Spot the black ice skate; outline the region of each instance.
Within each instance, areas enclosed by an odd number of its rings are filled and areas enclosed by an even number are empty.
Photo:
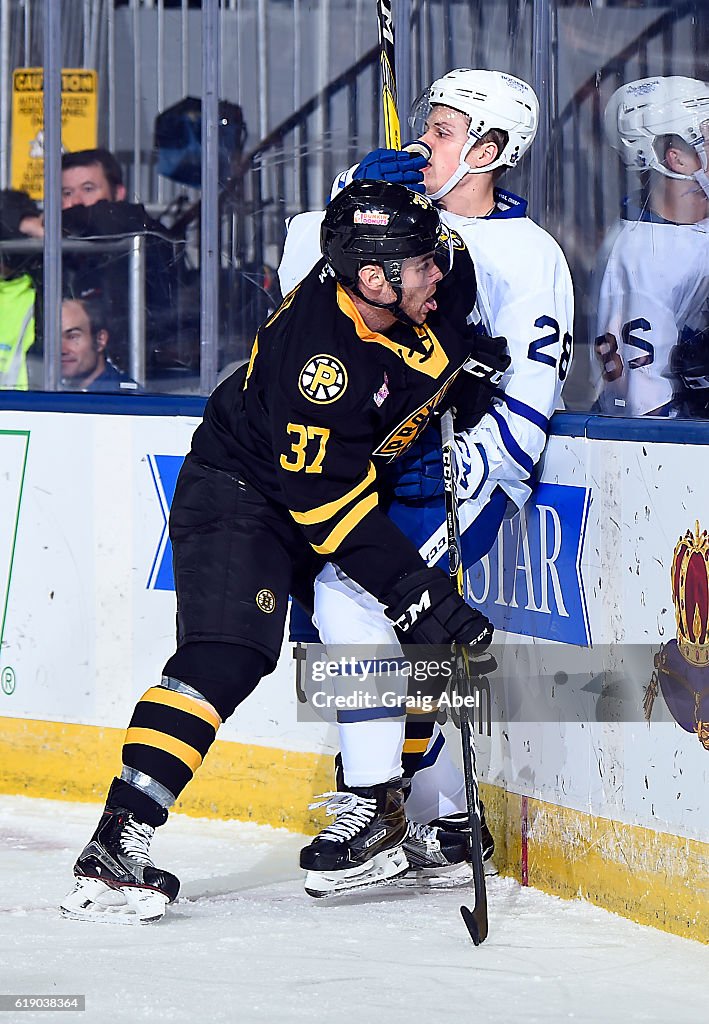
[[[468,812],[454,812],[430,822],[432,826],[442,829],[449,833],[456,833],[465,839],[466,845],[466,858],[469,829]],[[485,874],[489,876],[498,875],[498,870],[493,860],[495,845],[493,837],[486,822],[484,807],[480,804],[481,823],[482,856]]]
[[[467,836],[457,831],[447,831],[440,827],[415,823],[410,821],[403,846],[412,869],[419,871],[446,869],[456,865],[464,864],[468,858]]]
[[[310,845],[301,850],[300,866],[306,870],[305,891],[313,897],[324,897],[385,882],[403,875],[410,866],[402,845],[407,831],[407,824],[403,807],[404,800],[400,779],[369,787],[354,787],[342,792],[324,794],[312,807],[325,806],[327,813],[335,816],[336,820],[320,832]]]
[[[146,923],[158,920],[164,915],[167,904],[176,898],[180,884],[176,876],[155,867],[149,855],[150,842],[155,831],[153,827],[136,819],[132,813],[124,808],[106,808],[92,839],[82,852],[74,866],[76,881],[74,889],[62,901],[60,908],[64,916],[84,920],[109,920],[121,923]]]

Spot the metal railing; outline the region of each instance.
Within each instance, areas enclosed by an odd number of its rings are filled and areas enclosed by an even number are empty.
[[[378,50],[374,47],[345,72],[336,77],[325,89],[275,128],[246,156],[243,166],[243,193],[247,200],[240,213],[240,236],[245,236],[247,215],[252,223],[254,257],[256,262],[267,262],[265,257],[269,249],[280,249],[285,236],[286,218],[300,211],[321,207],[326,201],[335,172],[356,162],[357,154],[378,145],[381,112]],[[313,129],[316,124],[322,127],[322,136],[315,136]],[[345,124],[339,134],[333,127],[335,123]],[[339,116],[336,121],[335,110],[339,107]],[[361,115],[365,106],[366,118]]]
[[[146,313],[145,290],[145,235],[137,234],[123,237],[91,240],[66,238],[61,241],[61,252],[92,257],[105,253],[127,254],[129,262],[128,274],[127,317],[129,341],[127,372],[142,387],[146,379]],[[0,241],[0,257],[4,252],[11,256],[36,257],[40,265],[44,252],[43,239],[27,238]],[[61,344],[54,346],[57,359],[61,353]],[[55,367],[58,380],[60,376],[60,366]]]

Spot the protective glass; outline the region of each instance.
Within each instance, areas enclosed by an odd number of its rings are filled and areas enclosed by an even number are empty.
[[[90,322],[115,392],[149,391],[209,394],[220,377],[248,358],[257,328],[280,301],[278,272],[288,217],[322,209],[334,179],[385,142],[378,88],[377,28],[369,6],[336,0],[305,5],[273,5],[279,16],[260,18],[258,0],[220,1],[217,20],[196,4],[112,4],[115,15],[107,19],[82,0],[66,0],[61,26],[48,26],[61,93],[42,126],[45,5],[7,0],[0,4],[8,13],[0,96],[0,322],[11,324],[12,337],[0,356],[0,387],[5,390],[97,390],[93,371],[62,349],[62,318],[71,313]],[[409,24],[396,26],[407,56],[397,66],[398,109],[411,112],[401,138],[422,136],[431,115],[430,84],[455,68],[499,69],[533,85],[541,103],[539,130],[530,150],[494,181],[498,190],[528,202],[527,214],[559,243],[571,270],[575,296],[574,357],[567,368],[562,329],[556,352],[532,346],[536,364],[555,359],[566,409],[614,415],[688,415],[672,351],[709,329],[705,299],[709,278],[701,248],[707,211],[667,208],[665,190],[685,188],[681,206],[709,203],[706,112],[697,108],[694,134],[679,132],[698,157],[698,169],[664,168],[665,141],[653,137],[663,112],[641,114],[654,133],[637,162],[625,160],[605,135],[604,115],[616,90],[651,78],[709,80],[709,32],[705,0],[657,3],[646,0],[555,0],[536,4],[425,0],[408,6]],[[123,185],[102,207],[85,195],[71,207],[61,188],[61,163],[67,154],[100,147],[115,156]],[[47,197],[41,169],[44,149],[57,170]],[[687,271],[663,301],[661,281],[683,266]],[[216,94],[216,132],[202,132],[215,113],[202,102]],[[638,164],[656,152],[663,170]],[[619,227],[627,241],[608,258]],[[341,34],[339,12],[346,11],[352,31]],[[510,218],[521,208],[514,198],[501,212]],[[631,244],[645,235],[636,267]],[[211,163],[203,181],[201,157],[209,150]],[[549,303],[531,318],[555,316]],[[526,344],[544,343],[543,327]],[[307,28],[317,10],[317,32]],[[63,299],[83,305],[62,308]]]

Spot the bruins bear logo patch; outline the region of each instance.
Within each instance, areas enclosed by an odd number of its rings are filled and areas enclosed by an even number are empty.
[[[275,596],[271,590],[263,589],[256,594],[256,604],[263,613],[270,614],[275,610],[276,604]]]
[[[327,404],[339,399],[346,389],[348,380],[346,370],[341,361],[334,357],[326,354],[320,354],[311,358],[303,368],[300,374],[298,384],[300,392],[310,401],[319,404]]]

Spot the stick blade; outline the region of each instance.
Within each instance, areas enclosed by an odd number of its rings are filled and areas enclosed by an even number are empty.
[[[464,905],[460,907],[460,912],[467,929],[473,942],[476,947],[480,945],[487,937],[488,933],[488,924],[486,908],[477,907],[472,911]]]

